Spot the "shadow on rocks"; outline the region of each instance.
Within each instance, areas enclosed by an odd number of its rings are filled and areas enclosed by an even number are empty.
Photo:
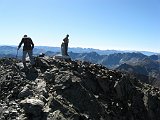
[[[27,69],[29,70],[25,72],[26,78],[29,80],[36,80],[36,79],[38,76],[38,71],[34,68],[29,68],[31,69]]]

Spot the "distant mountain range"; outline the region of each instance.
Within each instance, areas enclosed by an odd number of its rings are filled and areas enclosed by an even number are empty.
[[[98,64],[101,64],[107,67],[107,68],[119,70],[119,71],[131,74],[131,75],[135,76],[141,81],[148,83],[157,87],[160,87],[160,55],[154,55],[148,56],[141,53],[116,53],[108,55],[100,55],[95,52],[87,53],[81,53],[83,54],[77,53],[72,53],[71,51],[70,55],[72,59],[77,60],[87,61]]]
[[[134,66],[138,64],[141,64],[145,61],[143,60],[147,60],[151,62],[154,61],[158,61],[160,58],[160,54],[154,54],[151,52],[146,52],[144,53],[151,54],[151,53],[153,54],[149,56],[144,54],[141,52],[130,52],[111,50],[101,51],[101,50],[86,48],[70,48],[69,51],[70,51],[69,53],[70,57],[74,60],[79,60],[86,61],[98,64],[101,64],[111,69],[115,69],[121,65],[126,64]],[[40,46],[36,46],[34,49],[34,55],[36,56],[40,54],[40,53],[44,53],[48,56],[53,56],[60,53],[60,48],[58,47],[52,47]],[[17,47],[15,46],[0,46],[0,57],[15,57],[17,53]],[[21,48],[18,52],[18,57],[21,57],[22,55],[22,50]]]
[[[108,67],[106,68],[114,69],[133,74],[139,78],[140,81],[145,81],[143,82],[149,83],[156,86],[160,86],[160,54],[149,52],[128,52],[124,51],[108,50],[102,51],[104,50],[99,50],[87,48],[70,48],[69,51],[70,51],[69,54],[72,59],[73,60],[77,60],[86,61],[97,64],[103,64],[101,65]],[[41,53],[45,53],[45,55],[49,56],[53,56],[60,53],[60,48],[58,47],[50,47],[42,46],[38,46],[34,48],[34,54],[35,56],[40,54]],[[15,57],[17,53],[17,47],[15,46],[0,46],[0,57]],[[18,54],[19,59],[22,55],[22,48],[18,53]]]
[[[146,51],[134,51],[124,50],[126,51],[118,50],[102,50],[90,48],[84,48],[76,47],[74,48],[69,48],[68,52],[69,50],[69,52],[80,53],[86,53],[95,52],[99,54],[100,55],[108,55],[116,53],[131,53],[133,52],[138,53],[142,53],[142,54],[150,56],[151,55],[158,54],[158,53]],[[34,54],[36,55],[40,53],[52,52],[56,53],[60,52],[60,47],[56,47],[40,46],[35,46],[34,50]],[[4,54],[7,55],[16,55],[17,53],[17,46],[12,46],[14,45],[10,46],[2,45],[0,47],[0,55]],[[19,56],[23,55],[22,54],[22,48],[19,53]]]
[[[156,59],[152,59],[153,56],[149,56],[151,57],[147,57],[138,61],[133,62],[129,61],[131,62],[127,62],[123,64],[122,64],[118,67],[115,69],[117,70],[129,73],[135,76],[137,77],[135,78],[139,78],[139,80],[153,85],[157,87],[160,87],[160,55],[159,58],[155,60]]]
[[[116,53],[108,55],[100,55],[95,52],[87,53],[76,53],[70,52],[72,53],[69,53],[72,59],[76,60],[89,61],[89,62],[101,64],[109,68],[113,69],[119,67],[120,65],[125,63],[133,65],[145,59],[149,59],[154,61],[158,61],[160,59],[160,55],[154,55],[148,56],[141,53]]]

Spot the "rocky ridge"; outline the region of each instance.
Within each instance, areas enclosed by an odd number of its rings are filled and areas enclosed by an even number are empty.
[[[75,61],[68,61],[56,60],[51,57],[45,57],[41,58],[36,57],[36,68],[29,67],[27,71],[22,72],[22,63],[14,59],[0,59],[0,119],[3,120],[160,120],[160,93],[159,89],[147,84],[143,84],[134,77],[123,73],[108,69],[102,65],[87,63],[89,62]]]

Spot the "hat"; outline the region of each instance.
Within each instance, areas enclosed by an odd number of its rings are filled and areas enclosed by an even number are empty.
[[[24,37],[27,37],[27,35],[24,35]]]

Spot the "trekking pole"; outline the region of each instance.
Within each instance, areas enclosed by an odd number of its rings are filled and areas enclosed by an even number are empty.
[[[17,60],[18,54],[18,48],[17,51],[16,58]]]

